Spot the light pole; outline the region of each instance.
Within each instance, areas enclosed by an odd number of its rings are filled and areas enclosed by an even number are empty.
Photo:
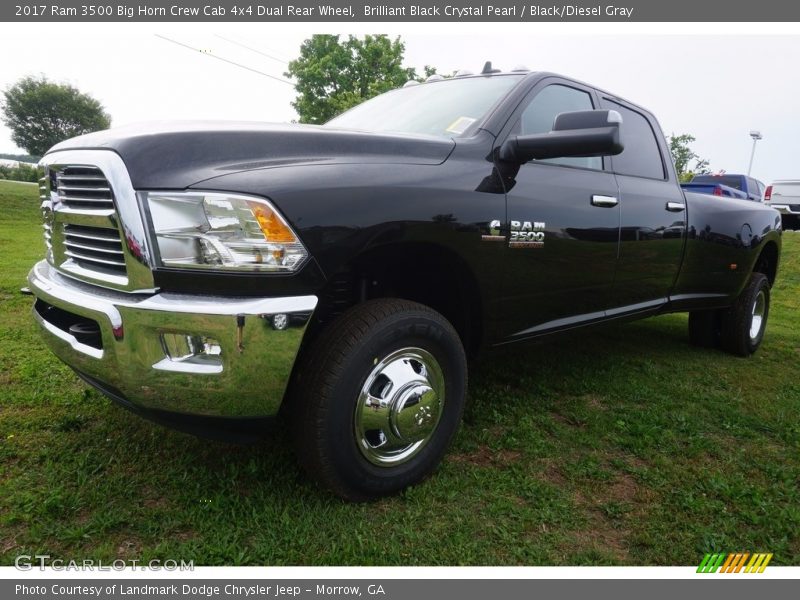
[[[763,137],[760,131],[750,130],[750,135],[753,140],[753,144],[751,154],[747,175],[750,176],[752,168],[756,146],[757,141],[763,139]]]

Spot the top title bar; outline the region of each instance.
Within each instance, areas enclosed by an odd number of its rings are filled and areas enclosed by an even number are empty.
[[[369,2],[326,2],[302,0],[276,3],[265,0],[219,0],[211,2],[193,0],[109,2],[102,0],[95,4],[83,0],[28,1],[13,0],[0,4],[0,21],[55,22],[148,22],[443,22],[751,22],[783,22],[800,21],[800,3],[783,0],[761,0],[757,3],[726,0],[622,0],[618,3],[574,0],[567,4],[503,0],[487,3],[463,1],[415,3],[392,0]]]

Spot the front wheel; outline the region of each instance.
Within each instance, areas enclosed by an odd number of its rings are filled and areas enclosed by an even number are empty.
[[[745,288],[732,307],[722,313],[721,334],[721,340],[723,349],[733,354],[745,357],[749,356],[757,350],[763,340],[770,308],[770,287],[768,278],[763,274],[754,272]]]
[[[420,481],[430,474],[441,460],[460,422],[465,401],[467,371],[465,354],[457,333],[446,319],[430,308],[410,301],[395,299],[377,299],[353,307],[324,331],[305,355],[296,382],[293,412],[294,441],[299,461],[311,475],[342,497],[351,500],[364,500],[394,493]]]

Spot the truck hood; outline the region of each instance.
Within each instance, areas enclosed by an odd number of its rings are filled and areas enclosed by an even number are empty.
[[[318,164],[355,163],[415,164],[428,165],[443,163],[456,145],[452,140],[423,136],[364,132],[306,125],[247,122],[175,122],[141,124],[100,131],[70,139],[52,147],[47,154],[64,150],[91,149],[109,149],[119,154],[127,166],[135,189],[181,189],[221,175],[255,169]]]

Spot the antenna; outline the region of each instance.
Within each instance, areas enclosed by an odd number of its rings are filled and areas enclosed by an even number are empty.
[[[481,72],[482,76],[483,75],[502,72],[501,71],[500,69],[494,69],[492,66],[492,62],[490,61],[486,61],[483,68]]]

